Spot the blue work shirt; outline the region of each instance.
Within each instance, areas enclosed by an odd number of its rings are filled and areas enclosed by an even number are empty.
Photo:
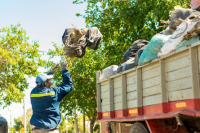
[[[61,123],[62,119],[62,117],[59,109],[59,105],[61,101],[73,88],[73,84],[71,76],[68,70],[63,70],[62,73],[63,84],[59,86],[50,88],[46,87],[38,88],[35,87],[31,92],[31,102],[32,106],[33,114],[30,121],[30,124],[35,126],[38,128],[47,130],[52,129],[56,127]]]

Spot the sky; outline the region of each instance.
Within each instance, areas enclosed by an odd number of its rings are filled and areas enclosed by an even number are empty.
[[[75,14],[78,13],[84,14],[84,10],[86,9],[86,3],[80,5],[72,4],[73,0],[17,0],[0,0],[0,13],[1,11],[0,20],[0,28],[10,26],[11,24],[16,25],[20,23],[22,27],[26,30],[27,36],[29,36],[29,40],[32,44],[32,41],[39,41],[39,51],[48,51],[48,49],[53,49],[53,45],[52,42],[57,43],[55,44],[62,45],[62,36],[66,28],[73,28],[72,23],[77,28],[81,28],[85,27],[85,20],[80,17],[76,17]],[[23,115],[23,104],[21,103],[19,104],[13,104],[9,107],[4,109],[0,107],[0,114],[5,117],[10,125],[10,118],[13,126],[13,119]],[[30,93],[35,85],[35,77],[31,77],[33,78],[28,79],[29,85],[29,89],[26,90],[25,95],[26,93],[25,101],[26,109],[31,108],[30,99]],[[48,56],[41,53],[43,59],[48,59]],[[40,68],[39,71],[41,72],[45,72],[45,69]]]

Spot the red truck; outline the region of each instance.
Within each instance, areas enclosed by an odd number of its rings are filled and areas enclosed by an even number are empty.
[[[139,66],[122,72],[100,81],[98,80],[101,74],[98,70],[96,75],[97,83],[97,97],[98,119],[99,122],[108,122],[107,132],[119,133],[121,132],[118,128],[117,123],[123,123],[132,124],[129,133],[196,133],[200,132],[200,84],[199,86],[200,78],[200,42],[199,42],[183,48],[156,59],[149,63],[143,66]]]

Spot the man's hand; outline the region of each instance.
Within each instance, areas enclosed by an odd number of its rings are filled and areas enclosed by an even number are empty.
[[[62,63],[61,61],[61,68],[62,72],[63,70],[67,70],[68,66],[68,62],[67,61],[63,61]]]
[[[61,72],[63,70],[67,70],[68,64],[68,62],[66,61],[62,61],[61,64]]]
[[[58,64],[52,68],[50,72],[52,74],[54,74],[58,68],[59,64]]]

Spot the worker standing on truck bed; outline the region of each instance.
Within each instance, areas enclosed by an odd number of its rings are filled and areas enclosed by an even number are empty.
[[[51,88],[51,80],[58,67],[58,65],[52,68],[52,69],[47,75],[42,73],[43,74],[39,74],[36,78],[36,82],[37,86],[31,91],[31,101],[33,113],[30,123],[32,127],[32,133],[59,133],[58,128],[58,127],[61,122],[62,118],[61,114],[59,110],[59,105],[61,101],[73,88],[73,84],[71,76],[67,69],[68,65],[66,61],[61,63],[61,70],[62,74],[63,84],[59,86]]]

